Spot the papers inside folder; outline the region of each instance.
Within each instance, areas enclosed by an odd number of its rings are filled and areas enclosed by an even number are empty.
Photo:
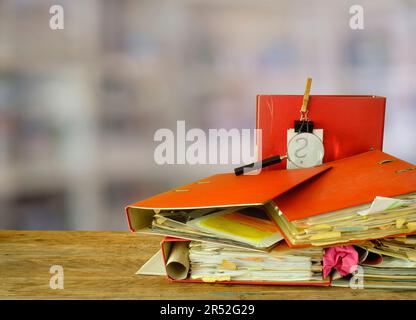
[[[220,243],[228,245],[267,250],[283,239],[276,224],[269,218],[263,207],[233,207],[227,208],[208,209],[185,211],[178,211],[172,210],[162,211],[155,215],[152,225],[147,231],[149,233],[165,235],[172,235],[193,240],[197,240]]]
[[[312,281],[322,282],[322,267],[321,263],[323,254],[323,250],[319,248],[299,249],[288,249],[284,244],[276,247],[270,252],[266,253],[262,253],[227,247],[219,245],[199,242],[191,242],[189,246],[190,274],[190,279],[200,279],[206,282],[214,282],[218,280],[253,281],[282,282],[307,282]]]
[[[332,166],[331,170],[295,188],[290,192],[278,197],[269,205],[274,208],[270,212],[279,226],[290,246],[324,246],[382,238],[393,236],[410,234],[416,232],[416,167],[411,164],[380,151],[372,151],[326,164]]]
[[[283,213],[276,208],[274,214],[275,219],[278,223],[280,228],[285,234],[291,243],[295,245],[305,245],[324,246],[333,245],[338,243],[357,242],[372,239],[383,238],[400,234],[408,234],[416,231],[416,193],[400,196],[397,200],[403,200],[403,205],[398,207],[377,212],[367,215],[360,214],[360,212],[371,206],[371,203],[363,206],[359,206],[314,217],[292,221],[291,222],[286,219]]]
[[[228,173],[215,175],[171,190],[140,201],[126,207],[126,215],[131,231],[139,233],[149,233],[193,240],[206,241],[261,250],[268,250],[282,238],[277,225],[271,220],[268,203],[278,196],[288,192],[297,186],[312,178],[320,175],[331,169],[330,165],[312,168],[293,170],[278,170],[265,172],[255,175],[236,176]]]
[[[322,261],[324,252],[322,248],[292,249],[288,247],[286,243],[282,241],[269,252],[264,252],[226,246],[220,244],[186,240],[167,237],[163,240],[161,245],[168,278],[174,281],[187,282],[194,282],[242,284],[287,285],[304,285],[329,286],[330,280],[322,278]]]

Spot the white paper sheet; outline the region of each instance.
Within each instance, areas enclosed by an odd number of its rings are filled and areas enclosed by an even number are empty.
[[[405,201],[399,199],[383,197],[377,196],[372,203],[369,209],[362,210],[357,212],[359,214],[363,216],[373,213],[384,211],[388,209],[391,209],[405,204]]]
[[[166,276],[166,272],[163,259],[162,251],[160,249],[156,254],[149,259],[136,273],[136,274],[145,275],[149,275]]]

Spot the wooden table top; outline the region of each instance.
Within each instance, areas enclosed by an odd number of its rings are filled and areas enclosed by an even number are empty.
[[[416,291],[393,291],[369,289],[357,290],[346,288],[271,286],[174,283],[168,282],[164,277],[135,275],[137,269],[159,249],[160,237],[136,235],[128,232],[54,231],[0,231],[0,299],[7,299],[355,299],[416,299]],[[49,268],[53,265],[62,265],[64,272],[64,289],[51,289],[49,285],[52,275]]]

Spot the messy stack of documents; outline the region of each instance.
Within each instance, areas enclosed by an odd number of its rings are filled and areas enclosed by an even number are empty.
[[[411,164],[380,151],[370,151],[358,155],[306,169],[264,171],[259,174],[238,176],[231,174],[215,175],[130,205],[126,209],[130,230],[143,234],[155,234],[167,236],[162,242],[159,262],[165,266],[165,274],[173,281],[191,282],[238,283],[289,285],[351,286],[351,281],[360,276],[364,287],[411,289],[416,287],[416,238],[410,235],[416,231],[416,172]]]
[[[126,215],[130,230],[138,234],[164,236],[159,252],[139,270],[139,274],[162,274],[172,281],[178,282],[243,284],[340,286],[354,288],[381,288],[416,289],[416,166],[382,151],[385,105],[385,98],[373,96],[313,96],[309,97],[311,79],[308,79],[304,96],[282,95],[259,95],[257,101],[257,126],[264,134],[257,140],[264,143],[258,155],[263,160],[234,169],[234,173],[217,174],[171,190],[127,206]],[[263,169],[251,174],[246,173],[256,167]]]

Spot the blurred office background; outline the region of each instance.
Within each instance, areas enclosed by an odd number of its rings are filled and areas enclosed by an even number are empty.
[[[229,170],[234,166],[192,165],[158,166],[153,159],[155,131],[160,128],[176,129],[176,120],[185,120],[187,128],[255,128],[255,95],[259,93],[283,93],[302,94],[306,77],[313,76],[312,94],[371,94],[387,96],[387,107],[384,151],[416,163],[416,1],[368,0],[349,1],[249,0],[144,0],[140,1],[128,0],[0,0],[0,228],[27,229],[127,229],[122,209],[126,204],[215,172]],[[354,4],[363,5],[365,12],[365,30],[355,31],[349,27],[349,7]],[[49,27],[49,7],[55,3],[64,7],[64,30],[53,31]]]

